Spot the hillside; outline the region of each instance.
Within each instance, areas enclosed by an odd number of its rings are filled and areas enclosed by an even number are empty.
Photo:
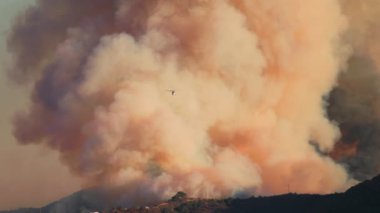
[[[269,197],[253,197],[246,199],[233,199],[231,198],[218,200],[212,199],[202,199],[188,198],[185,193],[179,192],[168,201],[153,206],[137,207],[128,209],[119,207],[117,208],[110,208],[102,204],[102,198],[96,195],[96,190],[86,190],[75,193],[58,201],[52,203],[40,209],[23,209],[11,211],[4,211],[0,213],[62,213],[66,212],[75,213],[93,212],[103,210],[102,212],[124,212],[128,213],[143,212],[151,212],[155,213],[164,212],[219,212],[223,213],[236,212],[263,212],[267,213],[276,212],[289,212],[293,213],[300,212],[316,213],[325,212],[380,212],[380,175],[370,180],[365,181],[351,188],[345,192],[327,195],[309,195],[287,194]]]

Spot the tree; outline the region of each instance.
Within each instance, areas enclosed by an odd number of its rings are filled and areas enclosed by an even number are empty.
[[[185,200],[187,197],[186,193],[185,193],[181,191],[179,192],[177,192],[176,195],[175,195],[169,200],[172,202],[177,202]]]

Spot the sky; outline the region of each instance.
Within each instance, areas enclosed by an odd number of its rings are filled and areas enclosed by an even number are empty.
[[[40,206],[76,191],[80,188],[79,181],[70,174],[67,168],[62,165],[59,160],[57,154],[40,146],[26,146],[18,145],[12,135],[11,124],[12,115],[18,110],[23,108],[28,102],[27,96],[28,92],[27,88],[17,87],[8,80],[6,72],[7,57],[6,48],[6,36],[10,25],[17,14],[25,8],[32,4],[34,0],[0,0],[0,58],[1,62],[0,71],[0,96],[2,100],[0,104],[0,189],[0,210],[17,208],[22,207],[36,207]]]

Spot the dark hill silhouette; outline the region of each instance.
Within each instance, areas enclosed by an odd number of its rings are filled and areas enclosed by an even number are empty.
[[[279,213],[287,212],[294,213],[337,213],[341,212],[346,213],[356,212],[365,213],[375,213],[380,212],[380,175],[372,179],[365,181],[351,188],[345,192],[326,195],[289,194],[267,197],[253,197],[246,199],[235,199],[231,198],[218,200],[214,199],[204,199],[188,198],[185,193],[181,192],[178,193],[166,202],[161,203],[154,206],[144,207],[139,207],[127,209],[121,207],[112,209],[104,204],[102,197],[96,195],[96,190],[85,190],[72,194],[72,195],[50,204],[40,209],[23,209],[11,211],[0,212],[1,213],[39,213],[40,211],[44,213],[62,213],[66,212],[73,213],[80,213],[97,211],[102,212],[152,212],[156,213],[165,212],[219,212],[223,213],[236,212],[259,212],[270,213],[274,212]]]
[[[254,197],[247,199],[235,199],[230,202],[226,209],[221,212],[269,212],[267,213],[275,212],[290,212],[294,213],[298,212],[319,213],[332,212],[330,213],[342,212],[346,213],[355,212],[366,212],[371,213],[380,212],[380,175],[370,180],[365,181],[357,185],[352,187],[344,193],[339,193],[327,195],[306,195],[288,194],[276,196],[256,198]]]

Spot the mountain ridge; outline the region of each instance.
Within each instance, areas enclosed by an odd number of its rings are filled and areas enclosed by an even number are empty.
[[[96,189],[88,189],[80,191],[49,204],[41,208],[28,208],[9,211],[0,211],[0,213],[63,213],[68,212],[72,213],[105,212],[132,212],[197,212],[220,212],[224,213],[235,212],[263,212],[267,213],[276,212],[290,212],[294,213],[301,212],[317,213],[324,212],[380,212],[380,174],[372,179],[364,181],[350,188],[346,192],[323,195],[311,194],[298,194],[292,193],[280,195],[264,197],[252,197],[244,199],[235,198],[217,199],[206,199],[188,198],[185,193],[179,192],[168,201],[152,206],[128,208],[114,208],[104,203],[105,197],[100,196]]]

